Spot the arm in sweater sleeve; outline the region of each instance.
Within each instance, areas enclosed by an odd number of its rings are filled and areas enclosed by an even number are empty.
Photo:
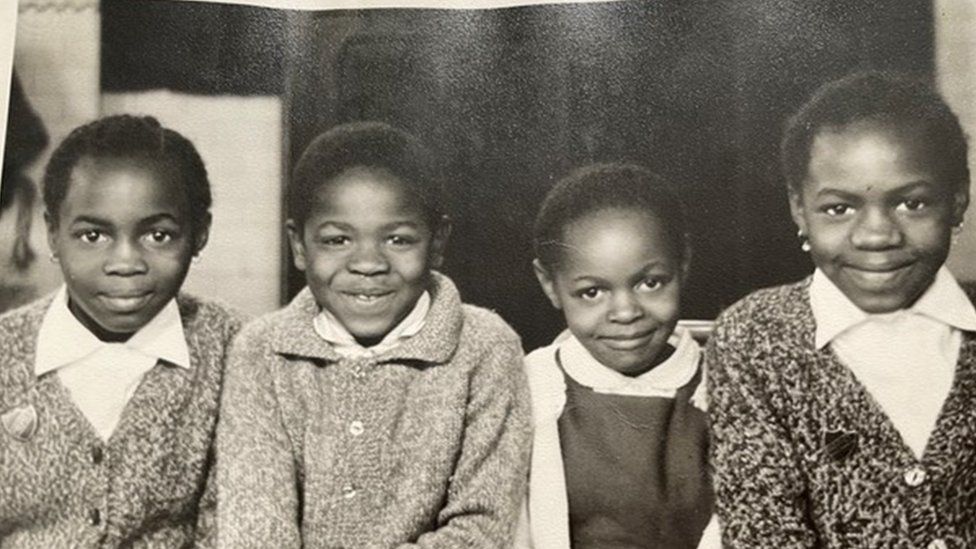
[[[782,365],[771,348],[768,334],[748,311],[738,310],[720,320],[706,350],[705,359],[708,370],[708,406],[712,429],[711,455],[717,507],[725,546],[734,548],[773,547],[784,549],[815,547],[817,543],[816,535],[809,523],[806,490],[797,453],[779,409],[787,404],[768,382]]]
[[[258,331],[245,329],[232,347],[218,426],[217,449],[218,475],[218,546],[224,548],[300,547],[301,543],[294,451],[289,437],[285,430],[275,390],[273,368],[277,360]]]
[[[507,336],[492,344],[474,373],[470,383],[470,394],[466,413],[464,438],[445,504],[440,514],[437,528],[419,537],[415,544],[402,545],[400,549],[495,548],[509,548],[526,485],[531,438],[529,395],[523,365],[523,354],[517,337],[506,327]]]

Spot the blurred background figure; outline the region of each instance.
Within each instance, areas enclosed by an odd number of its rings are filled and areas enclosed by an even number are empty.
[[[0,312],[30,301],[38,295],[36,283],[31,276],[31,271],[38,255],[45,253],[35,249],[31,242],[31,234],[35,201],[38,194],[34,181],[25,172],[38,158],[48,143],[48,136],[43,123],[28,102],[16,73],[14,72],[8,110],[8,138],[5,144],[0,191]]]

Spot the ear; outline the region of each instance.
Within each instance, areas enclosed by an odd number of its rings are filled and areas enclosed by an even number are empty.
[[[302,228],[292,219],[286,220],[286,228],[295,267],[301,271],[305,271],[307,266],[306,256]]]
[[[452,230],[452,224],[451,220],[447,215],[443,215],[440,219],[436,227],[432,236],[429,252],[429,264],[432,269],[436,269],[440,268],[443,262],[444,253]]]
[[[954,226],[960,225],[963,221],[969,202],[969,192],[968,185],[962,185],[955,193],[953,197],[953,204],[951,224]]]
[[[537,279],[544,292],[554,308],[561,310],[562,306],[560,298],[556,289],[556,284],[548,269],[537,259],[533,260],[532,264]]]
[[[805,210],[801,191],[791,188],[788,191],[788,197],[792,219],[801,233],[805,235],[809,235],[805,217]]]
[[[212,221],[212,216],[208,211],[202,219],[197,221],[198,225],[195,236],[193,256],[196,256],[200,254],[208,242],[210,228]]]
[[[56,218],[50,214],[47,210],[45,210],[43,216],[46,227],[48,245],[53,258],[57,256],[57,249],[58,237],[57,233],[58,225]]]

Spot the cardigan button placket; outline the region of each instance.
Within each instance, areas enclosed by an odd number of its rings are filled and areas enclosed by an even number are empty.
[[[906,471],[903,476],[904,482],[911,487],[917,487],[921,485],[925,482],[927,476],[925,470],[919,466],[913,466]]]

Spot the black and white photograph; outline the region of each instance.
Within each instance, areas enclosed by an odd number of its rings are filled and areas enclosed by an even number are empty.
[[[791,547],[960,549],[976,546],[976,228],[970,193],[976,133],[976,3],[966,0],[847,2],[836,0],[610,0],[587,2],[500,0],[0,0],[0,275],[0,547],[688,549]]]

